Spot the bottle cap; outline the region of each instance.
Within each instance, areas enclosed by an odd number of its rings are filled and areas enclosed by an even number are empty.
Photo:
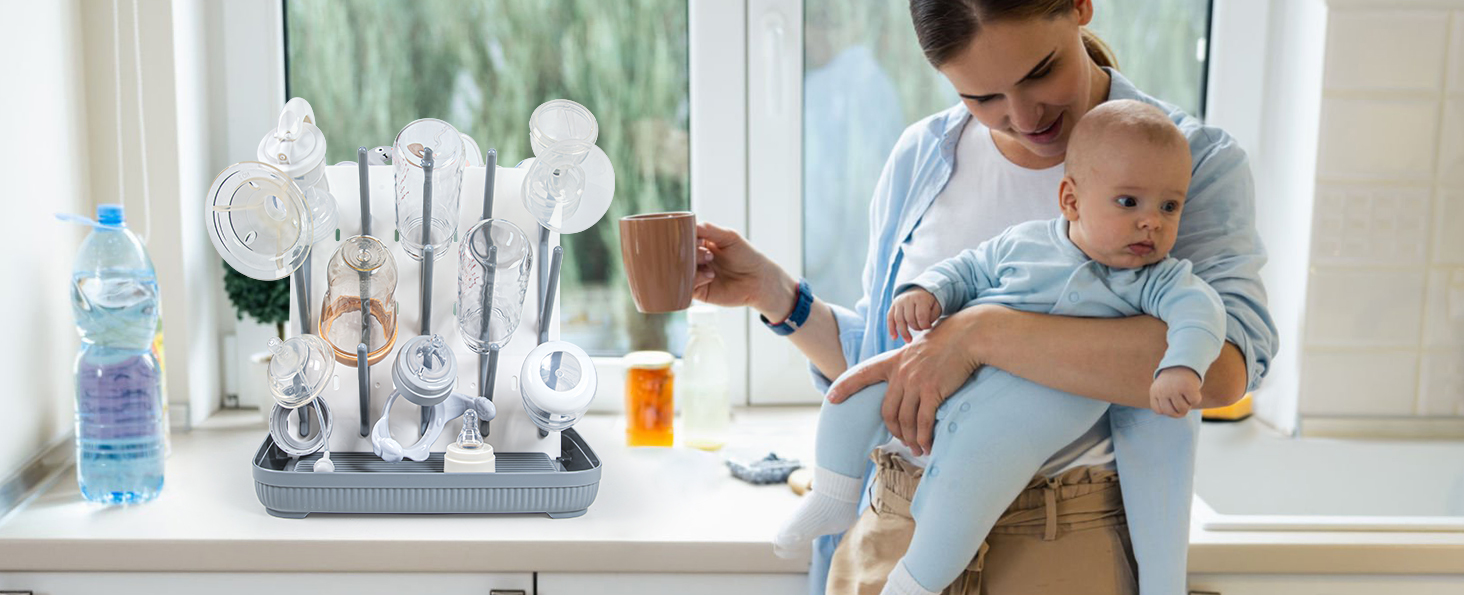
[[[708,305],[695,305],[690,308],[687,313],[688,324],[693,327],[702,326],[716,326],[718,318],[718,311],[716,307]]]
[[[632,352],[624,356],[623,362],[626,368],[651,368],[655,369],[669,367],[674,363],[675,358],[672,354],[662,351],[639,351]]]
[[[102,204],[97,206],[97,220],[101,225],[108,226],[121,226],[125,225],[125,215],[124,207],[119,204]]]
[[[282,111],[276,127],[262,138],[257,149],[257,157],[260,161],[274,166],[292,178],[302,177],[325,160],[327,145],[324,134],[314,123],[313,108],[303,98],[294,98],[287,103]]]

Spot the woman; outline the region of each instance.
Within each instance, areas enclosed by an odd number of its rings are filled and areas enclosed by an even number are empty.
[[[920,455],[930,447],[935,409],[979,368],[989,364],[1041,385],[1112,403],[1110,418],[1048,462],[988,539],[990,554],[973,557],[972,570],[985,572],[956,591],[1132,592],[1125,551],[1131,535],[1141,591],[1182,594],[1197,414],[1180,437],[1159,436],[1160,418],[1147,410],[1147,389],[1165,347],[1166,324],[1151,317],[1077,319],[980,305],[951,316],[923,337],[903,346],[887,337],[885,320],[895,287],[928,266],[1022,221],[1052,217],[1069,131],[1089,109],[1109,99],[1131,98],[1164,108],[1189,139],[1195,168],[1174,256],[1189,259],[1227,304],[1227,344],[1204,379],[1205,406],[1228,405],[1258,383],[1275,351],[1276,338],[1258,273],[1266,258],[1254,225],[1253,190],[1245,155],[1229,136],[1141,93],[1115,71],[1101,43],[1082,28],[1093,18],[1092,0],[910,0],[912,18],[923,52],[963,98],[963,103],[909,127],[893,150],[874,193],[863,299],[852,309],[826,304],[733,232],[703,223],[697,297],[710,303],[752,307],[808,357],[818,385],[834,403],[875,382],[889,381],[883,415],[897,442],[878,455],[871,507],[834,552],[835,539],[825,538],[816,546],[815,583],[833,555],[828,591],[876,591],[908,541],[908,493],[918,481]],[[1062,505],[1092,507],[1095,493],[1111,499],[1086,514],[1106,527],[1109,552],[1057,551],[1087,530]],[[998,556],[995,541],[1004,525],[1043,529],[1044,549],[1013,543],[1012,555]],[[1136,440],[1173,444],[1165,456],[1147,455]],[[1114,496],[1115,462],[1124,480],[1122,509]],[[1070,573],[1108,574],[1074,581]],[[1117,514],[1127,512],[1127,532]]]

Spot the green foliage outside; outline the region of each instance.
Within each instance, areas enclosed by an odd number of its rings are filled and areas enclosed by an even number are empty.
[[[261,324],[274,324],[281,339],[285,337],[284,325],[289,319],[289,279],[282,279],[274,281],[261,281],[253,279],[236,271],[226,261],[221,261],[224,269],[224,284],[226,293],[236,312],[236,318],[242,320],[246,314]]]
[[[666,315],[639,315],[631,303],[620,265],[617,220],[623,215],[689,208],[687,8],[684,0],[428,0],[413,2],[347,2],[336,0],[290,0],[286,2],[287,93],[308,99],[329,142],[327,162],[354,161],[356,147],[390,146],[400,128],[417,118],[442,118],[475,139],[483,149],[497,148],[500,165],[511,166],[532,155],[528,142],[528,119],[534,108],[549,99],[566,98],[583,104],[596,115],[600,129],[598,143],[616,168],[616,194],[608,215],[591,230],[564,237],[562,305],[564,335],[596,354],[617,354],[634,349],[669,348]]]

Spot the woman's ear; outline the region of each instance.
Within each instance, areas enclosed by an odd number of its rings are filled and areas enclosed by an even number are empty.
[[[1074,180],[1071,175],[1065,175],[1060,183],[1059,194],[1059,207],[1064,217],[1070,222],[1076,222],[1079,217],[1077,206],[1076,185]]]
[[[1094,6],[1092,0],[1074,0],[1073,5],[1080,26],[1086,26],[1092,21],[1094,13]]]

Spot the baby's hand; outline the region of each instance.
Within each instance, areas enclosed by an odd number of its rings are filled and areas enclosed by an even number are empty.
[[[1177,418],[1185,416],[1190,410],[1198,407],[1201,401],[1201,379],[1192,369],[1185,367],[1170,367],[1161,371],[1152,384],[1150,392],[1152,409],[1159,414]]]
[[[934,295],[924,289],[912,288],[895,298],[887,319],[890,338],[901,338],[907,343],[912,341],[911,330],[922,331],[930,329],[941,314],[939,302]]]

